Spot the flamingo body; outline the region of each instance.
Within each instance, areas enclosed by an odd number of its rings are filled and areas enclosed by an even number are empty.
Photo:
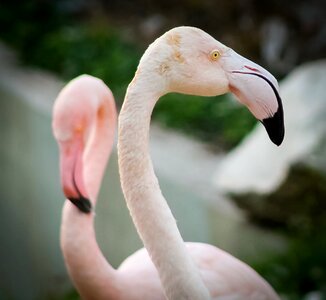
[[[199,269],[204,282],[210,292],[211,299],[222,300],[236,300],[240,299],[251,300],[261,300],[278,299],[278,298],[267,282],[263,279],[250,267],[223,250],[208,244],[187,242],[186,247],[195,263]],[[139,281],[142,276],[143,284],[147,291],[151,291],[150,298],[142,298],[145,299],[155,299],[160,300],[166,299],[162,289],[156,269],[145,248],[142,248],[126,259],[120,266],[118,270],[122,273],[124,277],[129,278],[130,282]],[[129,299],[142,299],[135,296]],[[148,278],[152,278],[149,282],[148,283]]]
[[[126,299],[141,300],[180,300],[187,299],[198,300],[208,299],[231,300],[243,299],[248,300],[274,300],[279,299],[269,284],[247,265],[223,251],[211,245],[198,243],[184,243],[172,214],[160,190],[151,162],[148,147],[150,115],[156,102],[161,95],[170,91],[207,95],[220,94],[229,90],[234,91],[258,118],[273,120],[278,112],[277,121],[281,122],[282,115],[280,105],[269,85],[251,75],[248,77],[250,90],[256,81],[260,96],[263,89],[267,91],[267,103],[251,102],[247,99],[253,92],[243,93],[244,73],[233,73],[232,69],[238,66],[240,58],[236,56],[236,62],[232,61],[230,50],[199,29],[188,27],[181,27],[172,30],[161,37],[151,45],[142,58],[134,79],[129,86],[119,119],[119,140],[118,144],[119,164],[122,187],[132,218],[145,247],[128,257],[116,271],[105,259],[97,244],[94,229],[94,210],[102,178],[113,143],[116,120],[116,111],[112,94],[102,81],[91,76],[83,75],[70,82],[59,95],[54,106],[53,119],[53,131],[59,145],[61,176],[63,190],[68,200],[64,204],[61,229],[61,247],[69,274],[76,288],[83,299],[92,300]],[[282,138],[282,127],[279,131],[267,133],[278,143]],[[254,65],[255,72],[269,76],[263,68]],[[220,61],[215,61],[214,50],[221,56]],[[237,75],[241,78],[241,84],[237,85]],[[206,67],[202,73],[200,62]],[[252,63],[244,59],[246,64]]]

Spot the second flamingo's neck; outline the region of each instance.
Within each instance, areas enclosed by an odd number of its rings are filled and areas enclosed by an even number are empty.
[[[136,79],[130,85],[119,118],[119,137],[118,141],[119,165],[122,187],[127,204],[138,232],[157,269],[165,292],[168,299],[209,299],[208,291],[204,285],[197,269],[189,255],[178,229],[174,218],[162,194],[156,177],[153,168],[149,153],[149,129],[151,114],[154,106],[160,95],[146,88],[146,86],[156,86],[145,80]],[[147,82],[147,85],[141,84]]]
[[[83,299],[117,299],[119,289],[118,284],[117,273],[113,268],[106,260],[98,246],[96,239],[94,228],[94,213],[85,214],[77,209],[71,202],[66,200],[63,209],[61,228],[61,246],[64,257],[70,276],[73,281],[75,286]]]
[[[96,240],[94,224],[95,209],[96,201],[107,162],[113,144],[116,119],[115,106],[111,95],[101,83],[98,87],[97,92],[102,100],[98,106],[89,125],[89,133],[83,153],[83,176],[85,183],[86,190],[92,205],[92,211],[89,213],[85,213],[79,210],[74,204],[67,200],[64,205],[63,210],[61,228],[61,246],[64,257],[70,276],[82,298],[88,300],[93,299],[104,300],[117,299],[120,292],[119,285],[118,273],[107,261],[101,251]]]

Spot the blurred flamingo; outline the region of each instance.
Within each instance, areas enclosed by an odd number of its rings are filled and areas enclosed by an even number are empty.
[[[53,131],[59,145],[61,177],[64,194],[70,201],[64,203],[61,230],[61,246],[68,271],[75,286],[83,299],[171,299],[175,300],[190,299],[279,299],[269,284],[248,266],[225,252],[213,246],[200,243],[184,243],[168,206],[162,195],[154,173],[148,149],[150,115],[157,99],[165,93],[172,91],[205,95],[216,95],[232,90],[264,124],[271,138],[276,144],[280,144],[284,134],[282,108],[275,79],[264,69],[240,56],[199,29],[188,27],[180,27],[169,31],[151,45],[142,57],[134,79],[129,86],[119,120],[119,165],[123,191],[133,220],[146,248],[141,249],[125,260],[116,271],[106,260],[97,245],[94,229],[94,209],[102,178],[112,146],[116,120],[116,112],[112,94],[102,81],[91,76],[83,75],[70,82],[60,93],[55,103],[53,115]]]

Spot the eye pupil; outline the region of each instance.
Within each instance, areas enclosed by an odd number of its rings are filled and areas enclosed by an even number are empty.
[[[211,58],[215,60],[219,58],[220,56],[220,54],[218,50],[215,50],[211,52]]]

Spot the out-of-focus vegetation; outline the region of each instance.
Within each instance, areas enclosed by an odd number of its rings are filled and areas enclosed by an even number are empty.
[[[35,66],[56,72],[60,77],[69,80],[81,74],[86,73],[96,76],[104,80],[116,94],[118,101],[122,98],[125,90],[135,71],[141,54],[139,50],[135,45],[125,42],[119,37],[118,33],[101,19],[97,19],[81,22],[71,16],[69,11],[63,10],[53,2],[25,1],[18,6],[9,3],[0,10],[0,25],[7,30],[1,31],[1,38],[18,50],[18,54],[23,63]]]
[[[0,26],[7,29],[1,32],[0,37],[16,48],[22,61],[27,64],[36,66],[53,71],[65,79],[69,80],[83,73],[94,75],[104,80],[111,88],[120,106],[127,86],[133,76],[141,56],[140,46],[126,40],[121,37],[116,29],[111,26],[101,18],[93,18],[83,21],[70,18],[71,14],[68,10],[59,10],[60,6],[45,2],[41,6],[39,1],[27,1],[14,8],[14,4],[8,4],[1,9],[0,18]],[[229,148],[237,144],[252,128],[256,121],[245,108],[223,96],[210,99],[173,94],[164,97],[159,103],[155,109],[153,117],[169,127],[175,128],[222,148]]]
[[[315,294],[315,296],[308,299],[318,299],[323,300],[326,296],[326,238],[324,233],[326,229],[325,225],[309,235],[291,234],[289,246],[286,252],[280,255],[260,258],[251,264],[254,269],[259,273],[287,300],[299,300],[304,299],[304,295]]]
[[[177,3],[173,1],[151,2],[140,0],[135,2],[126,0],[112,1],[64,1],[31,0],[18,3],[7,1],[0,8],[0,38],[17,48],[23,62],[53,71],[68,81],[84,72],[102,78],[112,89],[120,106],[127,86],[131,81],[140,57],[149,42],[167,29],[176,25],[187,24],[203,28],[242,53],[261,62],[266,61],[277,75],[282,75],[292,67],[296,60],[301,61],[320,56],[322,52],[322,32],[318,26],[322,19],[318,9],[318,0],[314,6],[307,6],[304,1],[292,1],[285,5],[277,0],[262,4],[258,1],[230,2],[195,1],[183,0]],[[156,108],[153,117],[168,126],[180,130],[210,143],[218,148],[228,149],[236,145],[253,127],[256,122],[246,108],[232,103],[224,96],[204,101],[198,97],[187,97],[187,102],[182,101],[186,96],[173,94],[165,97]],[[290,26],[288,37],[300,46],[301,40],[294,41],[298,36],[305,37],[306,41],[314,41],[314,47],[289,47],[284,53],[279,53],[281,61],[274,62],[271,58],[261,58],[258,52],[265,48],[258,45],[263,39],[260,27],[264,27],[264,20],[274,20],[277,14],[276,20],[282,20],[284,27]],[[137,36],[135,28],[142,28],[143,35]],[[297,51],[305,49],[302,55],[291,51]],[[303,9],[311,17],[307,18],[302,13]],[[281,44],[272,47],[280,51]],[[168,13],[169,20],[163,15]],[[290,62],[284,61],[291,57]],[[300,35],[294,33],[299,30]]]
[[[179,128],[210,143],[214,147],[221,147],[228,148],[237,144],[252,128],[257,121],[251,116],[247,110],[234,101],[230,100],[228,96],[222,96],[211,98],[204,98],[193,96],[169,94],[162,98],[158,104],[153,114],[155,118],[170,127],[175,128]]]
[[[326,176],[315,170],[305,166],[295,165],[291,169],[286,181],[273,193],[267,196],[253,194],[241,195],[232,195],[236,202],[240,207],[244,208],[251,220],[262,226],[272,227],[288,237],[290,241],[287,252],[277,256],[271,257],[267,257],[253,264],[256,270],[264,276],[278,291],[284,293],[290,300],[302,299],[302,295],[305,295],[312,291],[317,291],[322,295],[326,296],[326,202],[319,199],[326,199]],[[273,264],[269,264],[272,260]]]
[[[292,23],[287,40],[294,41],[291,48],[283,49],[285,58],[289,54],[285,51],[300,51],[292,55],[299,63],[312,58],[319,58],[322,51],[317,49],[318,41],[323,41],[323,31],[318,32],[318,9],[310,9],[309,4],[314,1],[284,1],[274,0],[266,2],[260,1],[196,1],[192,0],[166,1],[140,1],[134,17],[130,14],[135,7],[132,1],[96,1],[108,10],[104,12],[96,6],[89,10],[75,8],[94,1],[64,1],[28,0],[18,4],[13,1],[2,2],[0,9],[0,38],[16,49],[23,63],[51,70],[67,81],[85,72],[101,78],[108,84],[114,93],[120,106],[126,89],[133,76],[140,57],[147,45],[136,42],[137,38],[121,32],[119,25],[133,27],[144,16],[169,13],[169,20],[163,18],[164,28],[174,26],[177,22],[197,26],[214,33],[211,29],[214,25],[217,33],[227,32],[221,40],[256,59],[259,54],[259,30],[256,21],[260,24],[264,18],[273,14],[288,24]],[[250,264],[278,290],[289,299],[302,299],[304,295],[312,291],[319,291],[322,295],[326,295],[326,240],[325,235],[326,229],[324,208],[318,207],[314,200],[325,194],[325,181],[320,181],[317,174],[299,168],[284,186],[262,205],[258,195],[249,195],[244,199],[236,198],[238,205],[250,212],[250,218],[262,225],[275,228],[291,238],[290,244],[286,252],[281,255],[270,257],[262,257]],[[170,93],[160,100],[154,112],[154,118],[163,124],[183,131],[226,149],[235,145],[249,132],[256,122],[247,110],[224,96],[217,99],[206,99]],[[66,300],[79,299],[74,292],[66,296]],[[145,5],[150,6],[150,11],[144,11]],[[285,75],[284,70],[279,70],[279,75]],[[171,10],[171,5],[175,5],[175,10]]]

